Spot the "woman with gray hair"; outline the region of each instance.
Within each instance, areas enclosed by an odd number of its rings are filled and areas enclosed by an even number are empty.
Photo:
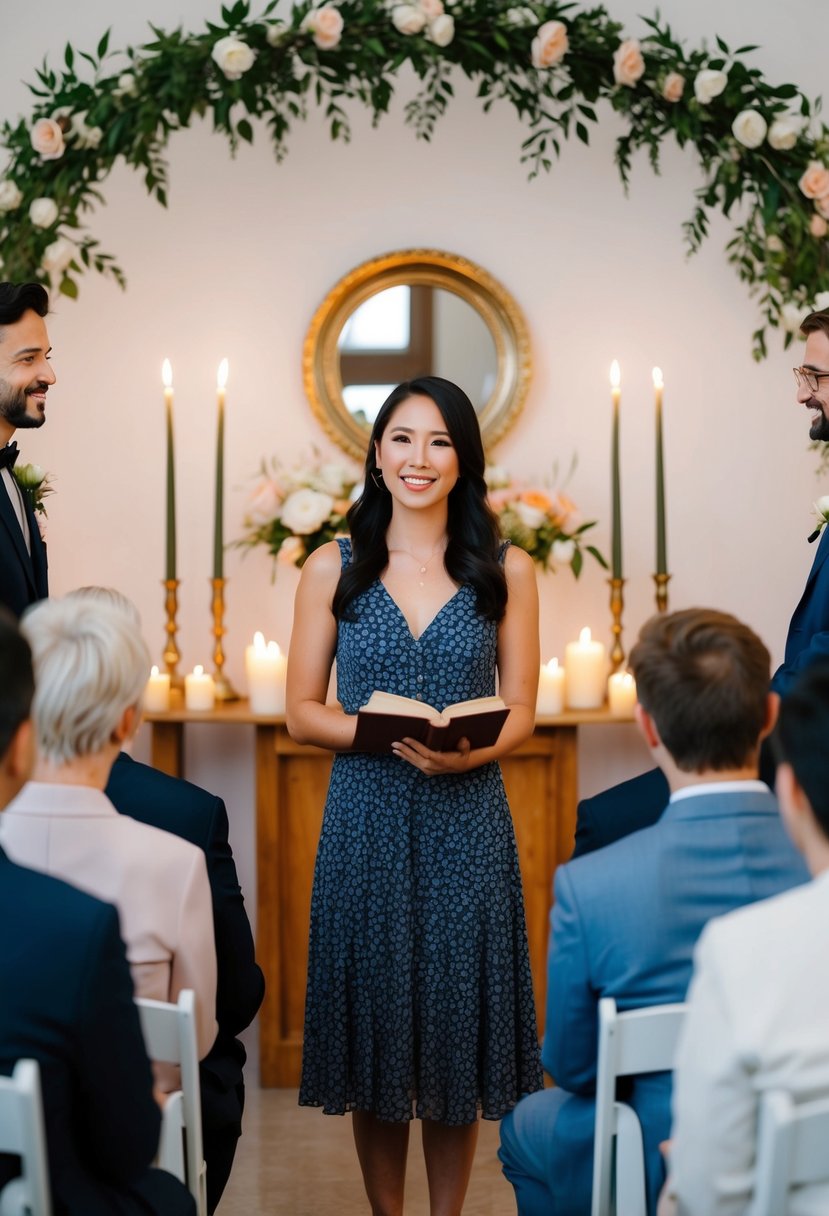
[[[182,988],[195,989],[199,1055],[203,1058],[215,1039],[216,964],[210,891],[203,852],[187,841],[118,813],[103,792],[113,763],[123,744],[133,736],[140,720],[142,694],[151,662],[145,644],[131,618],[114,604],[71,595],[38,603],[26,614],[21,627],[33,651],[36,688],[33,709],[39,752],[33,779],[6,810],[0,823],[0,843],[14,862],[58,877],[117,906],[137,996],[175,1002]],[[176,1088],[173,1076],[157,1076],[163,1089]]]

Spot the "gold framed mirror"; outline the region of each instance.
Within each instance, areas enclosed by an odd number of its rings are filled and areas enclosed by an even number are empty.
[[[342,278],[328,294],[311,321],[303,347],[303,380],[312,410],[329,436],[351,455],[362,460],[376,411],[395,384],[418,375],[433,374],[455,381],[466,390],[478,412],[485,447],[489,450],[508,430],[523,406],[530,382],[531,366],[528,334],[523,315],[509,292],[485,270],[461,256],[434,250],[414,249],[390,253],[367,261]]]

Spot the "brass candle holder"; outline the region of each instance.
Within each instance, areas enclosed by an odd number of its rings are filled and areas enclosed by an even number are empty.
[[[612,617],[612,624],[611,628],[613,639],[613,644],[610,655],[612,671],[615,672],[623,666],[625,658],[621,640],[623,626],[622,621],[622,616],[624,604],[623,595],[624,579],[612,577],[608,581],[611,590],[610,605]]]
[[[177,591],[181,581],[177,579],[166,579],[162,582],[166,592],[165,601],[166,620],[165,631],[167,635],[167,641],[162,655],[166,672],[170,677],[170,684],[172,689],[184,689],[184,678],[176,669],[181,656],[176,644],[178,598]]]
[[[657,611],[664,614],[668,609],[668,582],[670,581],[671,575],[667,573],[656,573],[653,577],[656,587],[656,599]]]
[[[222,640],[226,633],[223,622],[224,616],[224,591],[227,579],[221,578],[212,578],[211,583],[213,593],[212,597],[213,627],[212,631],[215,639],[213,657],[215,670],[213,674],[216,700],[224,702],[239,700],[239,695],[224,672],[223,668],[225,659]]]

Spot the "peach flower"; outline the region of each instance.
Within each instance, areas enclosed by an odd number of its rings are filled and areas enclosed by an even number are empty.
[[[324,5],[319,8],[308,13],[302,23],[302,29],[312,33],[315,45],[322,50],[330,50],[336,48],[341,40],[344,23],[341,13],[331,5]]]
[[[419,0],[419,6],[423,13],[427,21],[431,22],[444,14],[444,7],[443,0]]]
[[[531,52],[533,66],[540,69],[547,69],[560,62],[569,49],[569,42],[566,25],[560,21],[552,20],[541,25],[532,43]]]
[[[614,54],[613,60],[614,70],[614,78],[617,84],[632,88],[645,73],[645,64],[639,41],[635,39],[627,39],[621,43]]]
[[[542,491],[530,489],[522,492],[519,496],[520,501],[544,513],[551,512],[553,505],[549,496]]]
[[[818,239],[825,238],[829,232],[829,224],[826,219],[821,214],[815,213],[811,216],[810,223],[810,232],[812,236]]]
[[[829,194],[828,194],[815,200],[815,204],[816,210],[822,218],[829,220]]]
[[[36,121],[31,132],[31,144],[35,151],[40,154],[42,160],[52,160],[60,158],[64,154],[65,147],[63,130],[60,124],[52,118],[41,118]]]
[[[680,73],[674,72],[670,72],[665,79],[662,89],[662,98],[670,103],[677,103],[682,97],[684,92],[686,80]]]
[[[821,200],[829,194],[829,169],[818,161],[812,161],[798,182],[801,192],[808,198]]]
[[[303,541],[297,536],[293,536],[285,539],[282,543],[277,554],[277,559],[280,563],[288,565],[296,565],[305,552],[305,546]]]

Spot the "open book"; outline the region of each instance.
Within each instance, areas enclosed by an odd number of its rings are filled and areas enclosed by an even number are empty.
[[[377,690],[359,711],[353,751],[373,753],[388,753],[392,743],[407,738],[413,738],[435,751],[456,751],[460,738],[467,738],[472,748],[489,747],[496,742],[510,710],[499,696],[484,697],[449,705],[442,713],[421,701]]]

